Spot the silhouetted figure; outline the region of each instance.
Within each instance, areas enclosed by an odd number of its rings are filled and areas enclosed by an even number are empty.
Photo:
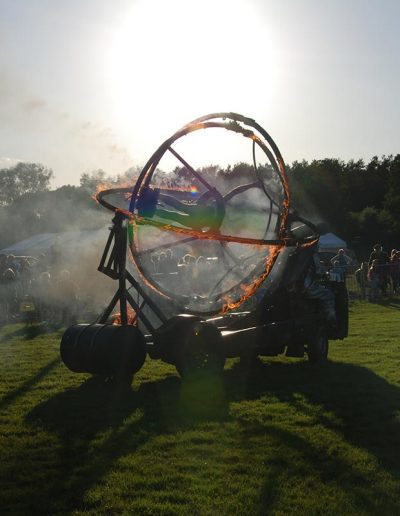
[[[342,270],[343,281],[345,280],[347,272],[348,267],[351,265],[351,257],[347,256],[344,249],[339,249],[338,253],[330,260],[333,266],[336,262],[336,267],[340,267]]]
[[[59,311],[59,319],[62,324],[72,324],[76,323],[77,315],[78,286],[71,278],[70,271],[64,270],[60,272],[58,281],[55,286],[55,294]]]
[[[375,269],[379,274],[379,289],[381,290],[382,294],[386,295],[387,286],[389,273],[389,265],[390,263],[388,255],[383,249],[381,244],[375,244],[375,245],[369,259],[369,267],[375,267]]]
[[[389,258],[387,254],[383,249],[381,244],[375,244],[369,258],[368,265],[370,268],[372,265],[372,261],[377,260],[377,265],[383,265],[389,263]]]
[[[399,289],[400,279],[400,252],[395,249],[393,249],[391,253],[390,260],[390,274],[392,282],[393,292],[393,293],[397,293]]]
[[[382,283],[381,270],[378,259],[374,259],[371,266],[368,271],[368,278],[370,290],[369,291],[369,301],[373,301],[379,298]]]
[[[360,268],[355,271],[355,277],[358,285],[360,289],[361,299],[366,299],[367,297],[368,292],[369,288],[368,281],[368,266],[367,262],[362,262],[360,266]]]
[[[17,308],[17,285],[15,272],[11,268],[7,268],[3,273],[0,278],[0,315],[2,322],[6,323],[11,321],[14,316],[15,316]]]

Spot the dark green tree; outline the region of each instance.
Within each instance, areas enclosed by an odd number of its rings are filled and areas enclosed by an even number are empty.
[[[391,161],[389,169],[389,175],[388,186],[383,202],[384,209],[389,213],[395,230],[398,234],[399,241],[400,239],[400,154],[397,154]]]
[[[99,184],[109,182],[110,178],[107,178],[106,172],[102,169],[98,169],[89,173],[83,173],[80,178],[80,186],[90,192],[95,192],[97,187]]]
[[[12,204],[18,198],[26,194],[41,192],[49,189],[51,180],[53,176],[52,170],[41,164],[33,163],[25,163],[21,162],[12,167],[0,170],[0,205],[4,206]]]

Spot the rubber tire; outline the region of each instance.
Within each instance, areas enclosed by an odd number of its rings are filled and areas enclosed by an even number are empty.
[[[178,355],[176,363],[176,368],[179,374],[183,378],[198,373],[203,372],[215,374],[222,374],[225,364],[225,357],[222,351],[221,342],[222,337],[218,329],[211,323],[201,322],[203,340],[200,350],[192,339],[185,339],[179,347]]]

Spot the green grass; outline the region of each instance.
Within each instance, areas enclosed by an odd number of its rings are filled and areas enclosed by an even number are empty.
[[[195,379],[183,382],[177,376],[174,368],[149,359],[135,378],[132,393],[123,395],[95,382],[89,376],[71,373],[60,361],[58,348],[61,332],[41,333],[40,329],[11,325],[0,332],[0,514],[272,514],[276,515],[299,514],[398,514],[400,510],[400,306],[394,302],[385,304],[354,303],[351,308],[351,336],[344,341],[330,343],[330,363],[316,369],[305,360],[280,358],[264,359],[249,372],[234,360],[229,361],[222,378]]]

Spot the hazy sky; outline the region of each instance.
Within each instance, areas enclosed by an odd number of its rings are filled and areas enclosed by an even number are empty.
[[[400,152],[400,0],[39,0],[0,0],[0,167],[18,160],[40,162],[54,169],[57,184],[77,184],[82,172],[102,168],[109,173],[122,173],[130,166],[143,164],[161,142],[191,119],[216,111],[234,111],[256,119],[274,138],[286,161],[330,157],[356,159]]]

